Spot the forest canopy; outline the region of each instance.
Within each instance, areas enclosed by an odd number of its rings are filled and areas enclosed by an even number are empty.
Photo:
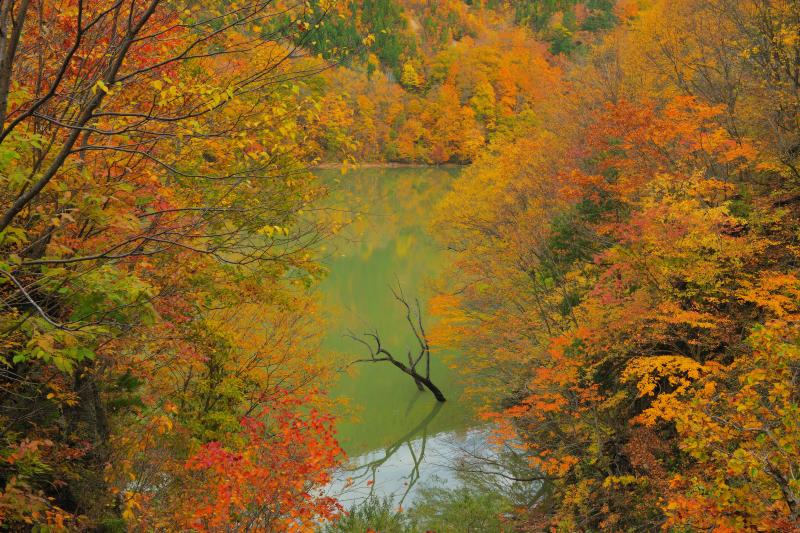
[[[800,4],[795,0],[379,0],[357,1],[3,0],[0,10],[0,529],[11,531],[314,531],[327,524],[380,529],[324,491],[346,458],[336,439],[335,361],[319,347],[325,328],[314,287],[326,275],[322,250],[343,223],[319,207],[333,185],[312,170],[319,166],[458,164],[464,168],[436,209],[430,231],[449,258],[429,306],[435,325],[414,331],[427,354],[453,349],[465,355],[458,372],[493,433],[491,443],[513,455],[514,483],[527,488],[507,494],[432,493],[407,522],[393,510],[392,531],[427,529],[459,531],[463,500],[486,510],[485,526],[500,531],[795,531],[800,529],[800,171]]]

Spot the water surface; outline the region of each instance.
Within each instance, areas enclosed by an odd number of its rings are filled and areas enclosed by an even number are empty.
[[[405,358],[406,352],[419,353],[416,340],[406,321],[404,308],[394,298],[390,287],[400,285],[408,300],[419,298],[423,312],[432,291],[431,282],[442,273],[444,256],[430,235],[429,224],[433,208],[450,186],[458,168],[413,168],[357,169],[342,175],[337,171],[320,172],[332,189],[331,207],[351,222],[328,246],[326,264],[330,272],[320,287],[328,324],[323,349],[344,362],[369,357],[367,349],[347,336],[377,331],[385,347],[397,357]],[[386,362],[355,364],[341,378],[332,393],[348,402],[337,426],[340,443],[352,460],[352,470],[339,476],[338,491],[348,484],[353,501],[372,491],[383,495],[394,494],[400,497],[412,486],[435,477],[448,479],[447,463],[453,443],[470,440],[468,430],[473,424],[472,412],[461,399],[462,391],[457,374],[444,362],[457,360],[458,355],[435,352],[430,376],[449,400],[440,405],[428,391],[419,392],[411,378]],[[431,327],[431,318],[425,313],[426,327]]]

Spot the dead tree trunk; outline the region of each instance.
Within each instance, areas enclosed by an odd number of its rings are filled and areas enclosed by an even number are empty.
[[[439,402],[445,402],[446,398],[442,392],[432,381],[430,377],[430,349],[422,322],[420,303],[417,299],[414,311],[403,295],[402,289],[398,286],[398,290],[391,289],[394,296],[406,309],[406,319],[419,345],[419,353],[414,357],[409,349],[407,353],[407,364],[397,358],[383,346],[377,331],[363,335],[371,341],[350,334],[351,338],[367,347],[371,358],[353,361],[351,364],[366,362],[388,362],[412,378],[420,391],[428,389]],[[425,371],[420,372],[418,368],[422,362]]]

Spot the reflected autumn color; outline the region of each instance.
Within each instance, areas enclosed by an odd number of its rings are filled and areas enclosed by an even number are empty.
[[[404,356],[407,348],[417,346],[417,340],[409,329],[404,312],[392,294],[391,286],[400,282],[407,294],[418,295],[424,311],[432,292],[431,284],[443,269],[441,249],[433,243],[428,224],[436,202],[444,196],[459,168],[356,168],[342,175],[337,171],[320,172],[326,184],[337,184],[324,215],[338,217],[342,224],[342,230],[328,247],[325,265],[330,271],[319,287],[328,324],[322,348],[333,353],[342,367],[364,356],[363,347],[347,336],[349,332],[380,330],[384,346]],[[419,392],[413,381],[395,369],[378,365],[362,365],[348,369],[333,390],[333,394],[347,402],[337,426],[342,447],[351,455],[359,455],[395,442],[417,425],[436,402],[432,396],[417,399]],[[430,434],[465,428],[471,423],[471,409],[460,400],[461,388],[455,374],[446,364],[456,356],[439,350],[432,358],[431,377],[449,400],[441,413],[431,424]]]

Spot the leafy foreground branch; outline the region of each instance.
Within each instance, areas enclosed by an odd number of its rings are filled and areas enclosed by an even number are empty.
[[[329,471],[339,461],[332,420],[317,407],[326,403],[316,386],[326,370],[309,344],[313,299],[297,290],[318,274],[314,247],[325,236],[324,222],[305,215],[326,191],[305,168],[315,156],[303,138],[320,115],[311,80],[329,64],[302,54],[323,16],[302,3],[267,0],[188,2],[165,0],[68,0],[64,2],[10,1],[0,4],[0,528],[4,531],[281,531],[338,515],[340,505],[313,492],[328,483]]]
[[[392,292],[396,300],[402,304],[406,311],[406,319],[419,345],[419,353],[413,357],[410,349],[407,353],[407,364],[398,359],[384,347],[378,332],[366,333],[361,338],[351,333],[349,337],[365,346],[369,352],[371,358],[355,360],[351,364],[366,362],[389,362],[406,374],[412,377],[419,390],[422,391],[427,388],[434,396],[438,402],[445,402],[446,398],[439,388],[430,380],[430,348],[423,324],[419,300],[415,298],[415,307],[413,311],[401,288],[398,284],[398,290],[392,288]],[[424,374],[420,373],[417,369],[420,363],[424,363]]]

